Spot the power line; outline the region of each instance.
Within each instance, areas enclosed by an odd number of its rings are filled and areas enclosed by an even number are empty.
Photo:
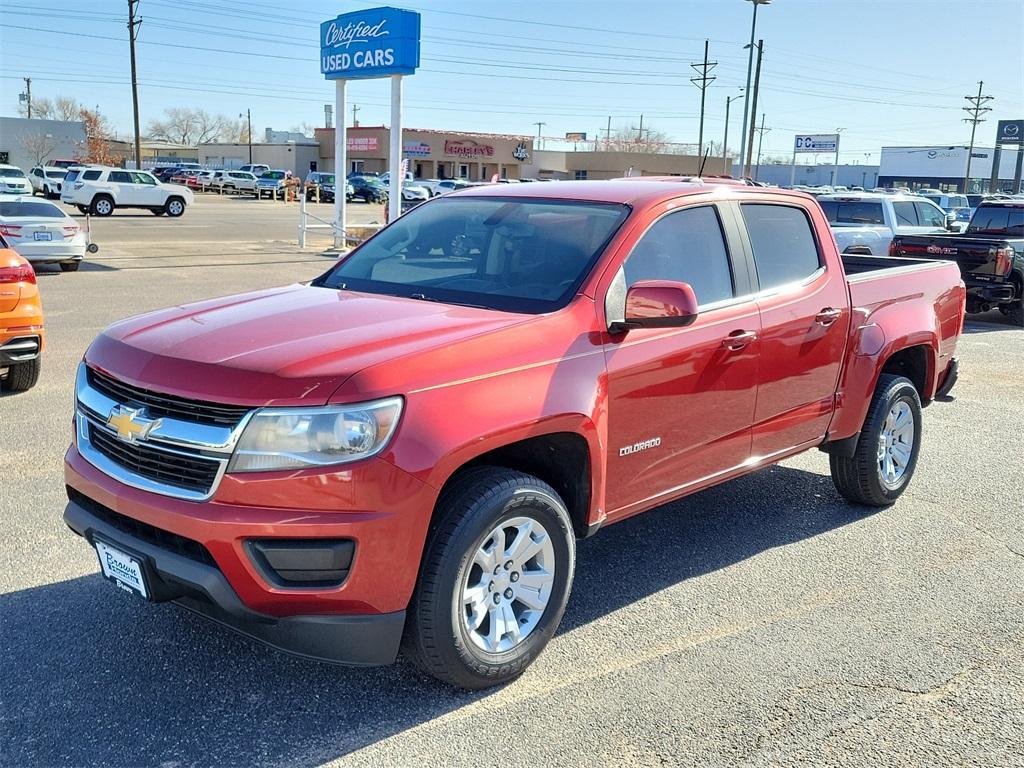
[[[698,151],[698,156],[703,157],[703,139],[706,89],[717,78],[708,74],[718,65],[718,62],[708,62],[709,41],[705,39],[703,63],[690,65],[700,76],[691,78],[691,82],[698,87],[701,93]]]

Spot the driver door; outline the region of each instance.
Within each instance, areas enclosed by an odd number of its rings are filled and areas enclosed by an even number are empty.
[[[608,293],[623,298],[628,286],[640,280],[670,280],[690,283],[701,307],[697,319],[686,328],[638,329],[611,336],[605,346],[608,380],[608,437],[607,508],[609,521],[636,513],[740,466],[751,456],[751,439],[758,380],[760,315],[752,294],[748,269],[736,231],[731,206],[701,204],[682,208],[665,206],[655,217],[626,258]]]

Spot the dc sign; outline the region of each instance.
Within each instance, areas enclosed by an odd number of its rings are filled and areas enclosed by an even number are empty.
[[[321,57],[321,72],[328,80],[347,79],[364,79],[413,74],[419,65],[420,43],[420,13],[386,6],[341,15],[320,25]]]

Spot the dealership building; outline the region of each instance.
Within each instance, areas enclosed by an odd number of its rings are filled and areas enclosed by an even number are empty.
[[[944,190],[974,193],[987,192],[992,174],[995,150],[990,147],[975,147],[972,154],[966,146],[909,146],[905,147],[882,147],[879,169],[878,185],[885,187],[903,187],[914,189],[925,187]],[[1020,170],[1021,150],[1005,146],[1001,150],[996,189],[1006,192],[1012,192],[1015,175],[1019,178]],[[970,153],[970,177],[967,191],[963,188]]]
[[[532,154],[532,138],[527,136],[414,129],[404,129],[402,133],[402,157],[409,160],[409,169],[416,178],[463,178],[473,180],[489,180],[496,175],[500,178],[517,179],[524,177],[521,170]],[[348,166],[346,173],[382,173],[388,170],[390,142],[390,129],[383,126],[346,128]],[[316,129],[316,138],[319,144],[319,170],[335,171],[335,128]]]

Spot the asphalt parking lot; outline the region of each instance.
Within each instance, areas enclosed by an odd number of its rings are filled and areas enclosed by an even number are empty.
[[[76,274],[39,270],[49,338],[40,383],[28,393],[0,397],[0,507],[7,531],[0,543],[0,763],[13,766],[86,765],[458,765],[949,765],[1024,766],[1024,333],[995,314],[969,321],[958,351],[962,373],[951,400],[926,408],[923,449],[913,484],[896,505],[879,513],[849,506],[833,491],[825,455],[813,452],[606,529],[580,545],[574,591],[559,634],[521,680],[482,694],[451,691],[402,664],[373,670],[332,667],[286,657],[168,605],[145,605],[99,579],[95,554],[64,526],[61,459],[69,440],[74,369],[91,339],[112,321],[152,308],[312,278],[331,263],[315,246],[301,252],[295,245],[297,206],[244,200],[203,200],[177,222],[129,211],[92,223],[101,251]]]

